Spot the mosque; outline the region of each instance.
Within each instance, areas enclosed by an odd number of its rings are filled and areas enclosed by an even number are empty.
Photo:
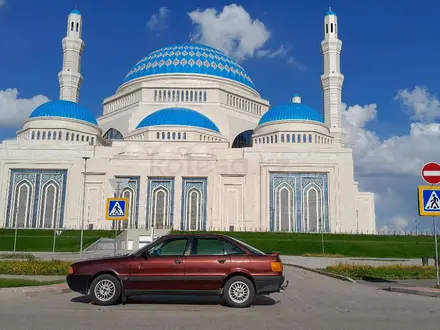
[[[324,16],[322,49],[323,71],[321,78],[323,98],[323,111],[308,107],[297,93],[285,104],[272,105],[261,96],[245,69],[221,51],[205,45],[193,43],[171,45],[152,52],[134,65],[114,94],[103,100],[102,115],[97,118],[79,103],[80,89],[83,79],[81,72],[81,59],[85,44],[82,39],[82,16],[78,10],[73,10],[68,17],[66,37],[62,40],[63,64],[59,74],[60,98],[38,106],[16,133],[16,139],[3,141],[0,147],[0,214],[0,228],[60,228],[111,229],[117,223],[124,228],[139,229],[147,228],[189,230],[316,232],[374,232],[376,228],[374,193],[360,191],[354,177],[352,150],[344,147],[344,134],[341,124],[341,94],[344,77],[340,70],[340,57],[342,42],[338,38],[338,18],[330,9]],[[128,198],[128,221],[106,221],[106,199],[114,196]]]

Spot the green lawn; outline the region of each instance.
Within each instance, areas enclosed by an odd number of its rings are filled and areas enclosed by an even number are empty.
[[[330,266],[323,270],[333,273],[350,277],[354,279],[373,280],[395,280],[418,279],[435,279],[436,277],[435,266],[414,266],[400,265],[378,266],[356,265],[342,264]]]
[[[0,288],[20,287],[33,286],[49,285],[61,283],[66,282],[62,280],[54,281],[38,281],[34,280],[18,279],[8,279],[0,278]]]
[[[54,230],[18,230],[16,251],[19,252],[51,252],[53,248],[53,240]],[[80,247],[80,230],[63,230],[60,236],[56,236],[56,243],[55,252],[70,252],[79,251]],[[116,232],[112,230],[84,230],[84,241],[83,246],[84,248],[89,246],[98,239],[102,237],[113,237]],[[0,229],[0,251],[13,251],[14,243],[14,235],[15,231],[12,229]]]
[[[325,234],[324,238],[325,254],[337,254],[349,257],[372,257],[395,258],[419,258],[423,256],[434,257],[434,238],[429,236],[393,236],[373,235]],[[318,254],[322,253],[321,234],[276,233],[269,232],[265,233],[247,232],[218,232],[237,238],[265,252],[279,252],[283,255],[295,255],[300,256],[306,254]]]

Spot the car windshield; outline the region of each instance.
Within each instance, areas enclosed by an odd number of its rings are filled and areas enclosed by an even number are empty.
[[[248,244],[236,238],[231,237],[229,238],[240,244],[244,246],[248,249],[254,253],[258,255],[263,255],[267,254],[263,252]]]

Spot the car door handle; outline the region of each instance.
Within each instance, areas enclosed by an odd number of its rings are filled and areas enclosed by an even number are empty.
[[[218,262],[219,263],[223,264],[224,263],[227,261],[224,259],[219,259]]]
[[[174,260],[174,263],[176,264],[180,264],[184,261],[180,260]]]

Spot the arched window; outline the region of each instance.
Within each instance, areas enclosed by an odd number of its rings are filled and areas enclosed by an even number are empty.
[[[200,190],[195,188],[191,188],[193,189],[188,190],[186,198],[186,215],[187,222],[186,227],[189,230],[202,230],[202,214],[201,209],[202,201],[201,194]]]
[[[174,131],[172,134],[172,139],[175,140],[176,138],[176,134]]]
[[[123,135],[116,129],[115,128],[111,128],[104,134],[103,138],[106,140],[121,140],[123,139]]]
[[[52,134],[49,130],[48,135],[48,140],[50,140],[52,136]],[[43,134],[43,136],[44,136],[44,135]],[[44,138],[43,137],[43,139],[44,139]]]
[[[307,141],[307,139],[306,134],[303,134],[303,143],[306,143]]]
[[[34,140],[35,138],[35,133],[33,130],[31,134],[31,139]]]
[[[156,89],[154,92],[154,101],[157,101],[157,98],[158,94]]]
[[[170,132],[168,132],[167,134],[167,138],[169,141],[170,137]]]
[[[207,102],[207,93],[205,90],[204,92],[203,96],[204,94],[204,100],[203,98],[204,102]]]
[[[31,202],[33,193],[33,188],[31,183],[27,180],[23,180],[16,185],[14,196],[14,205],[13,222],[11,225],[12,228],[19,227],[17,228],[31,227],[30,219],[32,208]]]
[[[320,187],[313,183],[312,183],[304,188],[303,193],[303,221],[304,231],[309,232],[321,232],[323,226],[322,219],[323,219],[322,212],[323,207],[322,202],[322,191]]]
[[[163,91],[159,90],[159,101],[162,101],[162,92]]]
[[[175,100],[176,94],[175,96],[176,93],[174,89],[172,92],[172,101],[175,102]]]
[[[128,187],[125,187],[122,193],[122,198],[127,198],[129,202],[128,209],[128,221],[123,221],[123,228],[134,228],[135,226],[135,218],[134,220],[135,212],[135,194],[134,190]]]
[[[62,133],[60,130],[58,133],[58,140],[61,140],[62,138]]]
[[[313,135],[309,134],[309,138],[308,142],[311,143],[312,143],[312,136]]]
[[[42,140],[45,140],[46,136],[46,131],[43,131],[42,134]]]
[[[170,102],[171,100],[171,92],[172,91],[168,90],[168,96],[167,101]]]
[[[193,91],[190,91],[190,101],[193,102]]]
[[[247,130],[237,135],[233,142],[232,147],[233,148],[237,148],[252,147],[252,140],[253,130]]]
[[[85,138],[83,134],[81,137],[81,141],[84,142],[84,138]]]
[[[275,214],[274,221],[274,231],[295,231],[294,218],[294,190],[290,185],[286,183],[281,183],[275,190],[274,207],[275,211],[274,216]]]
[[[275,143],[278,143],[278,138],[277,137],[279,136],[275,135],[274,138]]]
[[[54,181],[49,181],[43,186],[42,193],[41,202],[40,217],[38,227],[41,228],[56,228],[59,226],[58,215],[58,208],[59,188],[58,184]]]
[[[160,134],[158,131],[156,134],[156,139],[160,139]]]
[[[288,133],[286,136],[286,142],[289,143],[290,143],[290,136]]]
[[[86,138],[86,142],[89,142],[90,137],[88,135]]]
[[[74,29],[74,22],[71,22],[71,31],[75,30]]]
[[[91,140],[91,144],[94,145],[94,137],[92,137]]]
[[[186,95],[185,100],[187,103],[189,99],[189,92],[187,89],[185,95],[185,97]]]
[[[69,138],[69,132],[67,132],[66,135],[66,139],[68,142]]]
[[[292,134],[292,143],[295,143],[296,138],[295,140],[295,134]]]
[[[179,131],[178,136],[178,140],[182,139],[181,138],[181,133]]]
[[[76,23],[76,32],[79,32],[79,23]]]
[[[285,141],[284,134],[281,134],[281,142],[284,143]]]
[[[301,143],[301,136],[299,133],[297,136],[297,142],[300,143]]]
[[[186,140],[186,133],[184,131],[183,135],[183,139]]]
[[[162,187],[154,189],[152,196],[152,204],[151,202],[152,208],[151,212],[152,216],[151,218],[154,227],[159,229],[166,228],[169,224],[169,217],[170,205],[169,194],[168,190]]]
[[[166,133],[162,132],[162,139],[165,139],[165,134]]]
[[[76,137],[76,141],[79,141],[79,134],[77,134]]]
[[[178,103],[180,100],[180,92],[178,89],[177,94],[177,99],[176,99]]]

